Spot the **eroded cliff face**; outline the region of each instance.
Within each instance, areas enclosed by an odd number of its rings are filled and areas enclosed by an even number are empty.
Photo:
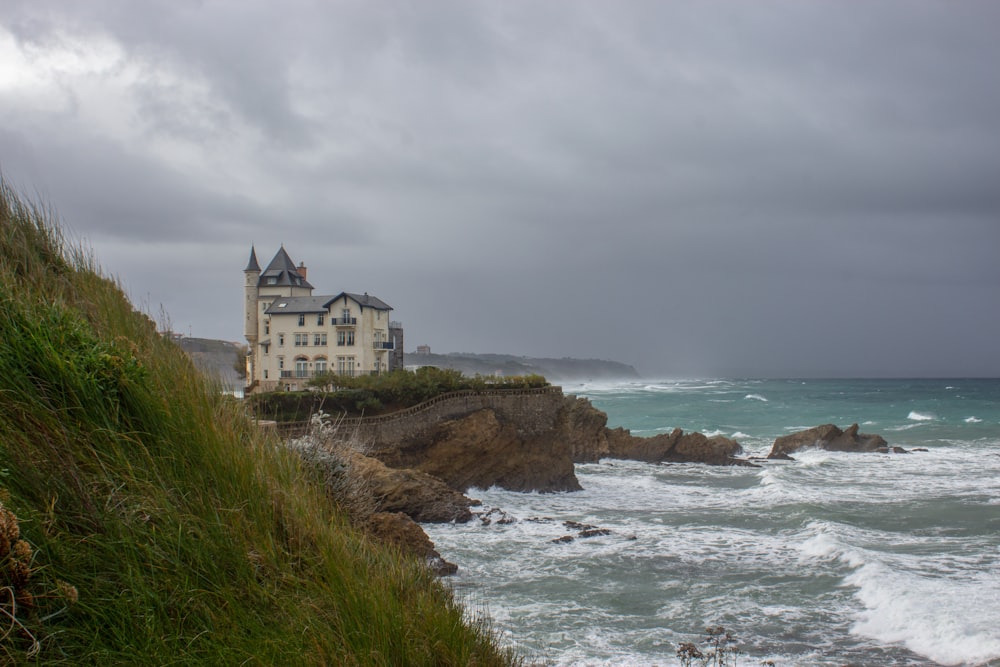
[[[395,468],[411,468],[438,478],[453,488],[463,492],[472,487],[485,488],[496,486],[517,491],[572,491],[581,489],[574,472],[569,442],[552,429],[538,433],[522,430],[516,422],[487,407],[462,417],[444,420],[404,440],[396,446],[377,450],[373,455],[389,466]]]
[[[574,472],[574,463],[594,462],[604,458],[633,459],[652,462],[695,462],[722,465],[740,463],[735,457],[741,450],[737,442],[721,437],[709,438],[699,433],[686,434],[679,430],[649,438],[633,436],[625,429],[607,429],[607,415],[594,408],[588,400],[559,394],[538,398],[546,404],[546,418],[540,418],[537,410],[530,411],[530,419],[520,420],[518,410],[485,407],[463,415],[426,423],[395,443],[379,443],[371,454],[390,467],[414,469],[441,479],[451,487],[464,492],[471,487],[486,488],[495,486],[518,491],[573,491],[581,488]]]
[[[593,407],[589,400],[552,391],[499,395],[492,398],[463,396],[446,405],[435,405],[435,412],[417,412],[396,419],[353,424],[351,428],[319,430],[314,434],[288,443],[307,461],[323,472],[331,492],[374,537],[425,560],[439,575],[455,572],[455,566],[443,560],[417,522],[466,522],[474,516],[471,508],[480,503],[463,495],[468,489],[496,486],[512,490],[551,492],[580,490],[573,464],[609,458],[632,459],[653,462],[694,462],[723,465],[738,463],[739,444],[725,438],[709,438],[699,433],[684,434],[681,430],[648,438],[632,436],[627,429],[607,429],[607,415]]]

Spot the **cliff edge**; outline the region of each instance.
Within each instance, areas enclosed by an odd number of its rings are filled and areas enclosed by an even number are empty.
[[[494,395],[487,401],[466,402],[465,410],[450,408],[449,416],[438,419],[412,418],[409,424],[374,430],[370,454],[391,468],[409,468],[437,477],[458,491],[498,486],[509,490],[551,492],[580,490],[574,470],[574,463],[594,462],[604,458],[631,459],[652,462],[687,462],[723,465],[741,464],[739,443],[723,437],[708,437],[700,433],[685,433],[679,429],[649,438],[633,436],[627,429],[607,427],[607,415],[594,407],[587,399],[563,394],[557,387],[531,394]],[[396,437],[388,437],[401,431],[405,433]]]

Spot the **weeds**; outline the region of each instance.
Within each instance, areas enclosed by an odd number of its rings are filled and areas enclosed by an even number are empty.
[[[732,633],[727,631],[721,626],[711,626],[705,629],[706,636],[702,643],[708,645],[702,650],[693,642],[680,643],[676,652],[682,667],[690,667],[694,665],[701,665],[705,667],[736,667],[738,656],[742,654]]]

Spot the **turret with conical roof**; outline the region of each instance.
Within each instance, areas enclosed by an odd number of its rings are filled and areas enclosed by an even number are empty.
[[[249,261],[244,271],[245,277],[244,282],[245,302],[244,306],[245,318],[244,335],[252,343],[258,337],[258,320],[257,316],[258,298],[258,287],[261,271],[256,256],[255,249],[252,245]]]

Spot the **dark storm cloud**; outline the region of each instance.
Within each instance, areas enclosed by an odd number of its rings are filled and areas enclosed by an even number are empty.
[[[252,241],[265,262],[282,242],[321,290],[371,291],[393,304],[407,328],[408,347],[427,342],[436,349],[616,358],[655,374],[1000,374],[993,342],[1000,334],[1000,271],[994,257],[1000,242],[1000,47],[994,34],[1000,7],[990,2],[867,2],[667,3],[651,2],[123,3],[13,2],[0,21],[8,46],[32,76],[0,73],[0,165],[7,177],[41,192],[143,299],[165,302],[179,328],[212,337],[239,338],[239,275]],[[67,52],[90,65],[73,70]]]

